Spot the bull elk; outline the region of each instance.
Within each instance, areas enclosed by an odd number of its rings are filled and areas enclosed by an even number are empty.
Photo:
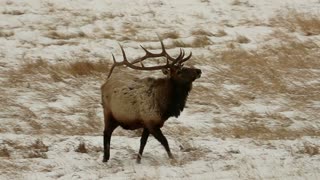
[[[189,93],[192,88],[192,82],[201,76],[201,70],[189,67],[183,67],[183,63],[191,58],[192,53],[186,57],[184,50],[180,49],[180,54],[175,58],[171,57],[167,52],[161,39],[160,40],[162,51],[161,53],[152,53],[142,46],[140,47],[145,51],[145,55],[129,62],[122,46],[120,45],[123,57],[123,62],[117,62],[112,54],[114,63],[110,70],[107,81],[102,85],[101,89],[105,128],[104,131],[104,153],[103,162],[108,162],[110,155],[110,143],[112,132],[119,126],[125,129],[134,130],[143,127],[143,131],[140,142],[140,147],[136,163],[140,163],[143,151],[147,141],[149,134],[152,134],[164,147],[169,157],[173,158],[168,142],[160,129],[168,118],[173,116],[178,117],[183,110]],[[166,76],[162,78],[124,79],[111,76],[113,69],[118,66],[125,66],[137,70],[143,70],[148,71],[161,70]],[[162,65],[152,66],[147,67],[142,64],[143,61],[149,58],[157,58],[162,57],[166,58],[166,64]],[[135,64],[140,62],[141,66]]]

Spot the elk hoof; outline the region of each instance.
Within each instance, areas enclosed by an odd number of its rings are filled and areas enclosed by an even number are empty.
[[[142,155],[138,154],[136,161],[137,164],[141,164],[141,156]]]
[[[169,156],[170,159],[175,159],[173,155],[170,153]]]
[[[104,158],[103,158],[102,162],[106,163],[107,161],[108,163],[108,159]]]

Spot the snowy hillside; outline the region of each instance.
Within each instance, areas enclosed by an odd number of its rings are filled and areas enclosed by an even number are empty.
[[[0,179],[188,179],[320,179],[320,17],[320,0],[175,0],[135,0],[28,0],[24,1],[0,0]],[[111,52],[121,61],[121,51],[118,43],[124,46],[129,60],[144,55],[141,45],[154,52],[160,52],[161,48],[157,35],[161,36],[169,53],[176,55],[181,47],[188,53],[192,50],[193,56],[188,65],[200,68],[204,74],[195,83],[184,111],[179,118],[170,118],[162,129],[169,142],[175,160],[170,160],[161,144],[152,137],[148,140],[141,163],[137,165],[135,159],[137,155],[142,131],[128,131],[118,128],[113,134],[111,142],[111,157],[108,163],[103,163],[103,117],[100,96],[100,87],[106,79],[112,62]],[[123,68],[114,71],[139,76],[161,76],[161,73],[139,72]]]

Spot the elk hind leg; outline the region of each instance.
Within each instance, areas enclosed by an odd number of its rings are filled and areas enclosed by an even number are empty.
[[[150,134],[148,129],[144,128],[140,141],[140,146],[139,153],[137,157],[137,163],[140,163],[141,161],[141,159],[145,145],[146,145],[149,134]]]
[[[173,156],[170,150],[170,148],[168,142],[166,138],[163,134],[160,128],[153,128],[155,129],[151,129],[153,130],[149,132],[164,146],[164,147],[169,157],[169,158],[173,159]]]

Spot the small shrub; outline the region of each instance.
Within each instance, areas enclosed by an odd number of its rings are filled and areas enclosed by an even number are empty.
[[[1,147],[0,148],[0,157],[10,157],[10,153],[8,149],[4,146],[3,146]]]
[[[88,153],[88,151],[84,142],[80,142],[76,150],[74,151],[81,153]]]
[[[42,140],[38,139],[31,145],[31,148],[39,151],[40,152],[47,152],[48,150],[48,146],[44,144]]]

